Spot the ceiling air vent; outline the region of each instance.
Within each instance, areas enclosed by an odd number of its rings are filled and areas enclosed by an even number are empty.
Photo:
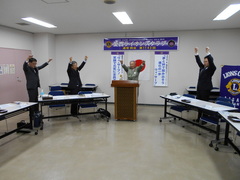
[[[104,3],[109,4],[115,4],[116,0],[104,0]]]
[[[63,3],[67,3],[70,1],[68,0],[40,0],[43,2],[47,4],[54,4]]]
[[[26,26],[31,24],[23,23],[15,23],[22,26]]]

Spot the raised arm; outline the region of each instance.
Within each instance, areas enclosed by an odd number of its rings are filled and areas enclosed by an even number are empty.
[[[26,73],[29,69],[28,66],[28,62],[26,61],[24,61],[23,68],[23,69]]]
[[[207,56],[206,56],[208,59],[209,64],[209,68],[213,70],[214,72],[216,70],[216,66],[215,66],[213,57],[211,55],[209,47],[206,47],[206,52]]]
[[[128,68],[124,63],[123,65],[123,60],[120,60],[120,62],[123,68],[126,72],[128,72]]]
[[[85,56],[84,60],[78,68],[78,72],[79,71],[83,68],[87,61],[88,60],[88,56]]]
[[[70,57],[69,60],[67,72],[69,72],[71,69],[72,61],[72,57]]]
[[[145,65],[145,60],[144,62],[143,60],[141,65],[137,67],[137,71],[140,72]]]
[[[199,67],[199,68],[203,68],[204,66],[199,56],[198,52],[198,48],[196,47],[194,48],[195,54],[195,58],[197,63]]]
[[[48,62],[46,62],[40,66],[37,67],[39,71],[40,70],[43,69],[45,67],[53,60],[51,59],[49,59]]]
[[[34,56],[30,55],[29,55],[27,59],[24,61],[23,68],[24,71],[28,71],[29,70],[28,61],[28,60]]]

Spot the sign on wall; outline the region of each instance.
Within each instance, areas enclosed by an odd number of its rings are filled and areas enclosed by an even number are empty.
[[[105,38],[104,41],[104,50],[177,50],[178,48],[179,38],[177,37],[155,37],[151,38],[144,37],[140,38]]]
[[[13,74],[15,74],[15,64],[0,64],[0,75]]]
[[[123,79],[123,69],[121,65],[120,60],[123,60],[124,58],[124,52],[111,52],[111,80],[119,80]]]
[[[155,52],[155,56],[154,73],[154,86],[168,86],[168,66],[169,52],[165,51],[157,51]]]
[[[221,81],[220,92],[221,96],[224,97],[231,99],[233,104],[238,108],[240,109],[240,102],[239,104],[240,96],[240,66],[228,66],[226,65],[222,67],[221,77]]]

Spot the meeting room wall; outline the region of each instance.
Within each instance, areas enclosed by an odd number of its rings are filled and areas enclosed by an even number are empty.
[[[70,55],[80,63],[83,59],[85,55],[89,55],[89,60],[85,67],[81,70],[81,76],[83,83],[95,83],[99,85],[98,92],[104,92],[111,95],[110,101],[113,102],[113,88],[110,87],[111,81],[110,77],[111,71],[110,51],[103,51],[103,39],[108,37],[154,37],[179,36],[179,49],[176,51],[170,51],[169,68],[169,83],[168,87],[153,87],[153,73],[154,51],[148,51],[150,54],[150,80],[144,81],[140,81],[141,86],[140,88],[139,103],[150,104],[160,104],[163,102],[159,97],[160,94],[167,94],[171,92],[176,92],[181,94],[186,92],[185,88],[191,85],[196,85],[198,74],[198,68],[195,62],[193,48],[197,45],[200,49],[201,58],[205,55],[204,50],[205,46],[210,46],[212,54],[214,58],[217,69],[213,78],[213,85],[219,87],[220,83],[220,79],[221,65],[227,64],[230,65],[239,65],[240,39],[240,29],[220,30],[185,31],[158,32],[128,33],[113,33],[91,34],[56,35],[44,33],[39,33],[35,34],[0,26],[0,47],[32,50],[35,57],[39,60],[39,65],[51,57],[55,60],[47,67],[40,71],[41,85],[45,92],[47,92],[49,84],[64,82],[68,82],[66,70]]]
[[[55,36],[54,34],[46,33],[37,33],[35,34],[34,35],[34,41],[33,45],[34,49],[33,53],[34,57],[38,59],[38,65],[40,65],[46,62],[50,59],[54,59],[49,63],[50,64],[43,69],[39,71],[39,75],[41,84],[41,88],[39,88],[39,91],[43,90],[45,94],[49,92],[49,85],[56,83],[56,76],[57,78],[56,71],[56,65],[58,62],[56,61],[55,54]]]
[[[47,94],[49,84],[52,84],[56,82],[55,63],[56,65],[55,56],[55,35],[47,33],[35,33],[35,34],[23,31],[10,28],[6,27],[0,26],[0,47],[4,48],[19,49],[27,50],[31,50],[34,56],[38,61],[38,65],[39,65],[45,62],[50,58],[54,59],[49,66],[40,71],[39,75],[40,73],[41,86]],[[26,60],[24,59],[18,59],[23,62]],[[22,70],[22,66],[20,67],[15,67],[17,68],[21,68]],[[16,90],[16,93],[18,93],[18,90]]]
[[[33,34],[31,33],[26,32],[2,26],[0,26],[0,47],[5,48],[21,49],[28,50],[33,50]]]
[[[167,94],[171,92],[176,92],[180,94],[186,93],[185,89],[189,86],[196,86],[198,75],[198,68],[195,61],[194,54],[194,47],[199,47],[200,51],[200,55],[203,59],[205,55],[205,47],[209,46],[213,55],[217,69],[213,77],[213,86],[220,87],[220,81],[221,65],[238,65],[240,48],[239,44],[240,40],[240,29],[232,29],[228,30],[210,30],[188,31],[155,32],[133,33],[114,33],[90,34],[56,35],[56,79],[58,83],[64,82],[68,82],[68,77],[66,71],[70,56],[80,64],[86,54],[89,56],[89,60],[81,72],[81,78],[84,83],[94,83],[98,84],[98,92],[104,92],[111,95],[110,102],[113,102],[113,88],[111,88],[111,58],[110,51],[103,51],[103,38],[120,37],[162,37],[179,36],[179,49],[176,51],[170,51],[168,87],[153,87],[154,51],[150,51],[150,80],[140,81],[141,86],[140,87],[139,103],[148,104],[162,104],[163,102],[158,95]]]

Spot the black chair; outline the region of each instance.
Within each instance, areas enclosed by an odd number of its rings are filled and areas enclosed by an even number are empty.
[[[50,92],[55,91],[61,91],[62,90],[61,86],[50,86]]]
[[[94,84],[85,84],[85,86],[97,86]]]
[[[174,105],[170,107],[170,110],[173,110],[181,113],[181,118],[182,116],[182,112],[185,111],[189,111],[189,108],[183,105]],[[196,96],[189,94],[183,94],[184,97],[187,97],[195,99],[196,97]]]
[[[181,119],[184,111],[185,111],[189,112],[190,110],[191,109],[183,105],[173,105],[170,107],[170,111],[169,111],[170,113],[172,109],[173,110],[177,112],[181,113]],[[191,99],[196,99],[196,96],[189,94],[183,94],[184,97],[193,98]],[[176,119],[175,117],[174,119]],[[182,127],[184,127],[183,125]]]
[[[205,114],[203,113],[204,114],[200,117],[200,121],[201,121],[211,124],[215,125],[216,127],[220,129],[220,124],[221,122],[225,122],[225,120],[220,118],[214,114],[212,113]],[[218,145],[222,143],[221,142],[225,139],[221,139],[217,140],[212,140],[209,145],[211,147],[213,147],[213,144],[216,143],[216,145],[214,149],[217,151],[219,150],[219,149]],[[225,106],[233,107],[235,106],[231,103],[223,101],[216,101],[216,104],[224,105]]]
[[[94,110],[95,111],[96,111],[97,105],[97,103],[93,102],[87,102],[83,103],[79,103],[80,111],[80,113],[82,113],[82,109],[86,109],[93,108]],[[78,92],[78,95],[87,95],[88,94],[89,95],[90,94],[91,96],[92,92],[93,91],[82,91]]]
[[[68,85],[70,83],[61,83],[61,85]]]

